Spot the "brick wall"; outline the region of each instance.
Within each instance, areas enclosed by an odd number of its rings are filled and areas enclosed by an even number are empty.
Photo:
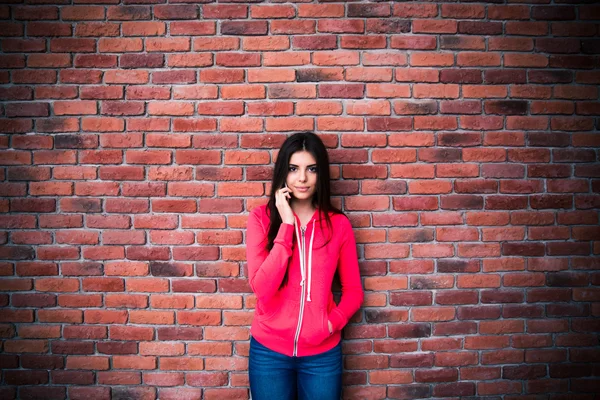
[[[264,201],[275,151],[289,131],[318,131],[330,149],[335,200],[352,220],[358,242],[366,301],[345,331],[345,399],[464,397],[518,399],[590,399],[599,391],[600,263],[598,129],[600,68],[599,6],[533,0],[531,4],[376,2],[241,3],[151,0],[29,1],[0,6],[0,192],[0,275],[1,397],[28,399],[246,399],[249,327],[255,302],[245,278],[244,228],[248,210]]]

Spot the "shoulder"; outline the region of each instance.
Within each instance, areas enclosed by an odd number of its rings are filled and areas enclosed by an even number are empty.
[[[270,220],[270,219],[268,215],[268,209],[266,204],[263,204],[252,209],[249,214],[248,221],[249,222],[253,220],[259,222],[263,227],[268,225]]]
[[[267,215],[267,204],[264,204],[253,208],[249,213],[260,218],[268,216]]]
[[[348,231],[352,231],[352,226],[350,221],[348,217],[346,215],[339,213],[330,213],[330,219],[334,228],[334,230],[338,230],[342,232]]]

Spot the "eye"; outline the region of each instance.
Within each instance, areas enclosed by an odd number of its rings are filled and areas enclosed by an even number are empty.
[[[297,168],[293,166],[289,166],[288,169],[288,171],[292,172],[296,171]]]
[[[311,167],[310,166],[309,171],[313,173],[317,173],[317,167]]]

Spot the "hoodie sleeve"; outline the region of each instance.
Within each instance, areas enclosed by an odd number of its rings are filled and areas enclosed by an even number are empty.
[[[355,239],[350,222],[347,218],[343,218],[343,236],[338,265],[338,271],[341,283],[341,300],[337,307],[333,309],[330,314],[329,318],[334,330],[341,330],[348,322],[348,321],[360,307],[364,298],[364,294],[360,274]]]
[[[249,284],[259,300],[266,302],[277,292],[285,274],[292,251],[293,233],[294,226],[286,223],[281,224],[273,246],[270,252],[266,249],[267,238],[268,232],[263,225],[256,209],[250,213],[247,225],[246,240],[246,250],[249,278]]]

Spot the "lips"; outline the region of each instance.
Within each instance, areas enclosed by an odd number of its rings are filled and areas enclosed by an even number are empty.
[[[295,189],[301,192],[305,192],[309,190],[311,188],[307,187],[295,187]]]

